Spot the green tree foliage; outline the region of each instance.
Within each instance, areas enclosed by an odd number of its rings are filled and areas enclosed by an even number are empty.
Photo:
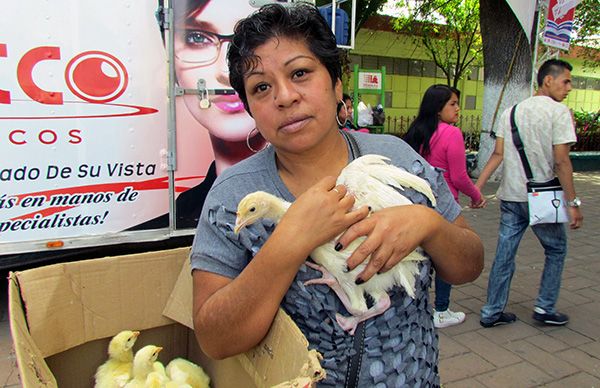
[[[479,26],[479,0],[402,0],[396,2],[396,6],[402,9],[410,10],[405,15],[397,18],[394,26],[397,31],[413,35],[415,41],[422,44],[430,57],[444,74],[448,84],[455,87],[473,62],[479,63],[482,58],[482,44]]]
[[[574,29],[576,33],[571,43],[582,47],[581,53],[586,62],[586,66],[595,67],[600,66],[600,5],[598,0],[583,0],[576,8],[575,12]]]
[[[387,0],[357,0],[356,5],[357,10],[356,17],[357,21],[356,26],[356,31],[358,31],[363,25],[370,16],[375,14],[381,9],[383,5],[387,3]],[[350,4],[350,1],[346,2]]]

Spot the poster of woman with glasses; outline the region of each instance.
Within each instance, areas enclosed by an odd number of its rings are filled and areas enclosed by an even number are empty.
[[[178,169],[176,173],[177,185],[180,189],[186,185],[186,178],[195,175],[187,172],[194,171],[205,177],[200,183],[180,193],[176,200],[176,228],[195,228],[207,193],[215,179],[222,171],[265,147],[265,141],[255,128],[254,121],[245,110],[243,104],[230,85],[226,57],[228,47],[236,22],[258,9],[250,5],[250,0],[175,0],[173,4],[174,20],[174,63],[177,83],[183,89],[197,89],[199,79],[204,81],[206,92],[199,95],[187,94],[176,98],[177,112],[177,157]],[[136,229],[162,228],[168,224],[168,214],[140,225]],[[214,158],[206,163],[206,158],[209,154]],[[205,170],[200,169],[202,162],[206,165]]]

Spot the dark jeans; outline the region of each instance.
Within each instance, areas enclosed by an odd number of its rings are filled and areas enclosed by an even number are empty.
[[[447,310],[449,306],[450,294],[452,285],[446,282],[439,277],[436,272],[435,281],[435,303],[434,301],[435,310],[439,312]]]

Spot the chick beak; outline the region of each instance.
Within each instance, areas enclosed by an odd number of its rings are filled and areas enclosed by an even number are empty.
[[[137,338],[139,336],[140,332],[138,331],[134,331],[133,330],[132,335],[133,338]]]
[[[245,223],[241,222],[240,222],[239,218],[236,218],[236,223],[234,227],[234,233],[237,234],[238,234],[241,229],[245,226]]]

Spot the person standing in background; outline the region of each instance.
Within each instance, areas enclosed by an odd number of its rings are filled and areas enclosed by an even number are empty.
[[[342,100],[338,104],[338,128],[346,130],[356,130],[357,128],[353,123],[353,106],[351,97],[347,94],[343,92]]]
[[[350,131],[357,131],[367,133],[371,132],[366,128],[358,128],[354,125],[353,120],[353,103],[351,98],[348,94],[344,93],[342,99],[338,104],[337,109],[337,119],[338,127],[343,130]]]
[[[567,202],[571,229],[576,229],[582,226],[583,217],[580,208],[581,201],[577,198],[573,181],[573,171],[569,154],[570,146],[576,142],[576,134],[571,113],[568,108],[560,102],[566,98],[572,87],[571,76],[572,65],[557,59],[550,59],[542,64],[537,74],[538,88],[537,94],[519,103],[515,111],[515,121],[535,182],[546,182],[557,176],[564,191]],[[527,200],[527,180],[521,159],[512,139],[510,118],[512,107],[504,111],[500,119],[494,151],[475,184],[481,189],[503,160],[504,166],[497,196],[500,200],[500,224],[496,254],[488,280],[487,301],[481,310],[480,324],[485,328],[516,322],[516,314],[504,311],[508,300],[510,285],[515,269],[515,257],[521,239],[529,224],[529,212]],[[532,224],[532,230],[543,247],[546,255],[538,296],[535,302],[533,319],[547,325],[565,325],[569,319],[567,315],[556,311],[555,305],[558,299],[564,262],[567,251],[567,239],[565,225],[561,223]]]
[[[433,85],[427,89],[423,97],[418,114],[405,136],[405,141],[418,152],[433,166],[444,170],[444,177],[457,203],[459,202],[459,191],[471,198],[471,207],[476,208],[483,207],[486,202],[480,191],[472,182],[466,171],[466,155],[463,136],[461,130],[455,126],[459,118],[459,99],[460,93],[457,89],[444,85]],[[439,277],[436,272],[435,283],[434,324],[438,329],[459,324],[464,321],[466,315],[462,312],[455,312],[449,309],[451,285]]]

